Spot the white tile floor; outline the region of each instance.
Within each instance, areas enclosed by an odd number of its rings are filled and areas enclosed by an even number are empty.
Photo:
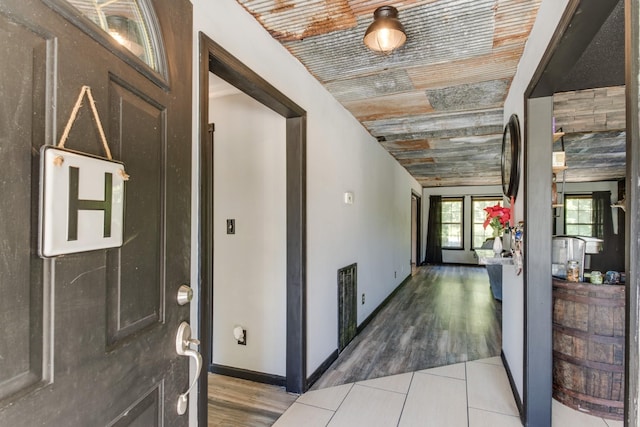
[[[505,370],[499,357],[491,358],[354,383],[308,392],[301,396],[275,423],[274,427],[322,427],[384,427],[388,426],[409,427],[419,426],[454,427],[520,427],[521,423]],[[552,427],[623,427],[623,422],[607,420],[578,412],[559,403],[554,400],[552,408]]]

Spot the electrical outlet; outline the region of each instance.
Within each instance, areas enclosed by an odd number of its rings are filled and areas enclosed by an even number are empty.
[[[242,339],[238,339],[237,342],[238,345],[242,345],[246,346],[247,344],[247,333],[246,329],[243,329],[243,335]]]
[[[365,303],[365,293],[362,293],[361,302],[362,305],[366,304]]]
[[[238,345],[246,345],[247,335],[247,331],[242,326],[238,325],[234,327],[233,331],[233,335],[236,340]]]

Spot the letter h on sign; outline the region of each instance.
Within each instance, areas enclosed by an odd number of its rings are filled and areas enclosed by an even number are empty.
[[[78,210],[100,210],[104,212],[104,227],[103,238],[111,237],[112,189],[112,174],[108,172],[104,172],[104,200],[87,200],[79,199],[79,169],[76,167],[69,167],[69,198],[68,221],[68,241],[78,240]]]
[[[45,146],[41,151],[40,244],[39,252],[42,257],[54,257],[60,255],[122,246],[123,234],[125,190],[122,163],[51,146]]]

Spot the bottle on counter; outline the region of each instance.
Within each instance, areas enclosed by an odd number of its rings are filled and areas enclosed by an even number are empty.
[[[579,282],[580,278],[580,273],[579,262],[575,260],[570,260],[567,262],[567,266],[566,273],[567,281],[572,282]]]
[[[604,283],[614,285],[616,285],[620,283],[620,273],[616,271],[607,271],[605,274]]]
[[[593,284],[603,284],[603,276],[601,272],[599,271],[592,271],[590,277],[590,282]]]

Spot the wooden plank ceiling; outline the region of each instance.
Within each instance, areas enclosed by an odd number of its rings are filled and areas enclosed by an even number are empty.
[[[500,159],[503,124],[503,104],[532,26],[541,0],[357,0],[236,0],[250,13],[308,69],[363,125],[424,187],[500,184]],[[394,5],[407,32],[407,44],[390,54],[370,52],[361,41],[377,6]],[[624,94],[622,94],[622,111],[606,111],[604,117],[614,117],[605,128],[606,134],[596,150],[619,153],[620,141],[624,147],[624,134],[615,131],[624,130]],[[593,141],[593,129],[583,126],[565,138],[569,164],[573,148],[580,153]],[[562,111],[587,111],[589,102],[596,102],[596,95],[587,96],[583,90],[577,98],[568,95],[557,102]],[[580,172],[568,172],[567,179],[585,180],[585,169]],[[566,114],[556,122],[569,130],[571,117]],[[605,90],[597,99],[620,96],[614,90],[608,95]],[[610,179],[615,172],[611,170],[598,176]],[[620,177],[619,164],[615,169],[616,177]]]

